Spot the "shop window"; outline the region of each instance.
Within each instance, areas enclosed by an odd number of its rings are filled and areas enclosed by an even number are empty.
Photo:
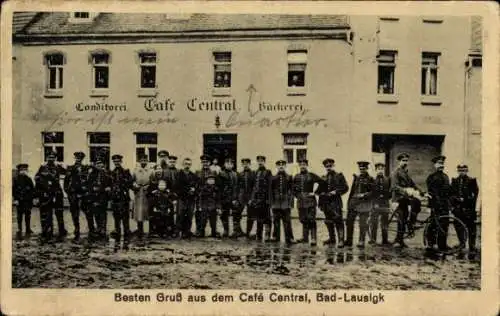
[[[423,52],[422,55],[421,78],[421,94],[425,96],[433,96],[437,95],[438,91],[437,92],[438,84],[438,71],[439,53],[433,53]]]
[[[44,59],[46,66],[46,77],[47,83],[46,87],[48,92],[58,92],[63,89],[64,70],[64,66],[66,62],[64,54],[58,52],[56,53],[50,53],[46,54]]]
[[[377,57],[378,67],[378,82],[377,84],[378,94],[387,94],[391,95],[395,93],[394,90],[395,83],[396,53],[395,51],[383,51],[382,49]]]
[[[91,163],[95,163],[98,157],[103,157],[106,168],[109,168],[110,154],[110,132],[88,132],[89,159]]]
[[[46,161],[47,157],[50,152],[56,152],[56,161],[60,162],[64,162],[64,132],[42,132],[42,142],[44,157],[44,161]]]
[[[287,58],[288,64],[288,88],[297,89],[303,89],[305,86],[305,77],[307,61],[307,50],[289,50]]]
[[[145,52],[139,53],[140,65],[140,77],[141,75],[140,87],[144,89],[149,89],[156,88],[156,72],[157,54],[154,52]]]
[[[294,163],[298,163],[299,160],[303,159],[307,159],[307,143],[308,133],[283,133],[283,158],[286,162],[290,164]]]
[[[158,138],[157,133],[135,133],[136,143],[136,162],[139,162],[139,156],[146,154],[148,157],[148,161],[152,163],[157,163],[157,156],[158,148],[157,149]]]

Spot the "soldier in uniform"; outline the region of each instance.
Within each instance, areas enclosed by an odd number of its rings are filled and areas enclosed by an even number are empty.
[[[318,201],[318,205],[325,215],[325,222],[330,238],[323,242],[326,245],[336,245],[336,238],[335,229],[338,235],[338,247],[341,248],[344,246],[344,224],[342,214],[343,204],[341,196],[348,192],[349,188],[344,175],[340,172],[334,171],[335,159],[328,158],[323,160],[323,164],[326,170],[326,174],[321,178],[322,180],[316,192],[319,197]]]
[[[160,180],[169,181],[167,173],[169,173],[168,168],[169,170],[169,165],[167,161],[169,156],[169,152],[165,150],[160,150],[158,153],[159,162],[154,166],[152,175],[151,176],[150,183],[148,187],[148,198],[152,197],[152,192],[158,189],[158,184]],[[155,227],[154,218],[150,218],[150,225]],[[148,212],[152,214],[152,203],[149,203],[149,208]]]
[[[448,215],[449,213],[450,192],[451,192],[450,180],[447,174],[443,172],[444,168],[445,156],[437,156],[432,159],[436,171],[427,177],[426,183],[428,190],[428,194],[430,198],[429,203],[431,210],[435,216]],[[427,251],[432,251],[437,237],[438,248],[443,251],[448,250],[447,241],[448,219],[439,221],[439,227],[431,224],[427,237],[428,245]]]
[[[130,190],[132,189],[133,179],[129,169],[122,168],[122,163],[123,155],[116,154],[111,157],[115,167],[111,172],[112,187],[111,196],[111,208],[112,208],[115,226],[115,230],[111,235],[116,239],[114,240],[119,241],[121,237],[121,227],[123,224],[123,235],[125,240],[130,239],[130,215],[129,217],[130,209],[129,207],[130,203]]]
[[[166,172],[167,182],[172,194],[171,198],[173,198],[172,202],[173,202],[174,218],[177,228],[180,224],[179,219],[179,207],[177,198],[179,195],[179,190],[180,190],[178,182],[178,178],[179,170],[176,166],[178,160],[177,156],[171,155],[169,153],[168,160],[168,166]],[[173,234],[181,233],[175,230]]]
[[[241,161],[243,169],[238,175],[238,192],[239,208],[235,212],[233,216],[233,224],[235,237],[242,236],[241,221],[241,214],[246,206],[247,218],[246,236],[249,237],[255,220],[255,212],[253,208],[249,206],[249,202],[254,184],[255,180],[255,172],[250,169],[251,160],[248,158],[242,158]]]
[[[208,176],[212,175],[212,172],[210,168],[210,157],[206,155],[201,155],[200,157],[201,165],[201,169],[196,171],[195,174],[198,180],[198,187],[200,188],[206,185],[207,181],[206,181]],[[195,209],[196,236],[199,237],[204,237],[204,228],[206,225],[202,227],[204,219],[204,214],[200,211],[199,202],[198,200]],[[197,193],[197,198],[201,197]],[[203,231],[203,236],[201,234]]]
[[[88,166],[83,165],[82,161],[85,157],[84,152],[75,152],[74,154],[75,164],[68,167],[64,181],[64,189],[68,197],[74,228],[74,240],[80,240],[80,223],[79,219],[80,213],[80,208],[88,217],[86,196],[88,192],[88,188],[86,183],[88,172]],[[93,226],[88,229],[93,229]]]
[[[311,235],[311,245],[316,247],[317,241],[317,234],[316,211],[317,203],[314,191],[321,182],[321,178],[314,173],[308,171],[308,159],[300,159],[299,164],[300,172],[294,178],[294,194],[297,199],[297,205],[299,213],[299,219],[302,224],[302,238],[296,242],[305,243],[309,243],[309,235]]]
[[[476,206],[479,190],[476,178],[472,178],[467,175],[468,171],[468,166],[464,164],[459,164],[457,167],[458,177],[452,179],[451,184],[451,203],[452,201],[454,215],[458,218],[463,221],[466,226],[469,233],[469,237],[468,241],[469,247],[469,255],[472,259],[476,252],[476,236],[477,232],[476,219],[477,219]],[[460,231],[461,227],[457,225],[460,241],[464,249],[466,241],[464,232]]]
[[[372,215],[370,221],[371,229],[370,244],[376,244],[378,226],[380,216],[380,221],[382,236],[382,245],[389,245],[388,236],[388,224],[390,209],[390,201],[391,195],[390,186],[390,179],[384,175],[385,171],[385,164],[380,162],[375,164],[376,173],[373,195],[373,206]]]
[[[368,232],[368,220],[372,206],[372,196],[374,184],[374,179],[368,173],[368,168],[369,162],[365,161],[358,161],[359,175],[353,174],[353,181],[348,201],[348,211],[346,223],[347,236],[345,244],[350,248],[353,244],[353,239],[354,223],[357,216],[359,216],[359,237],[358,248],[364,248],[366,235]]]
[[[55,203],[54,207],[55,209],[55,213],[58,225],[58,238],[60,239],[64,238],[67,234],[64,223],[63,211],[64,203],[64,199],[63,190],[59,182],[61,175],[66,173],[65,168],[60,164],[56,162],[56,152],[50,152],[47,156],[47,160],[44,164],[48,169],[48,170],[57,181],[57,189],[55,193]],[[40,169],[35,176],[35,181],[40,173]]]
[[[401,153],[396,157],[399,162],[399,167],[392,172],[390,183],[391,183],[392,201],[391,207],[396,209],[399,215],[398,225],[397,230],[398,230],[396,238],[394,242],[396,244],[403,248],[408,247],[404,242],[404,233],[408,224],[409,206],[412,210],[412,218],[416,218],[416,214],[418,211],[420,204],[419,200],[415,198],[414,194],[418,194],[423,195],[423,193],[413,181],[408,173],[408,167],[409,154],[405,153]]]
[[[273,177],[271,183],[272,188],[271,203],[273,215],[273,241],[279,242],[281,235],[281,222],[282,220],[285,236],[285,242],[289,245],[293,243],[293,236],[291,220],[291,210],[294,206],[293,185],[293,180],[292,176],[287,174],[285,169],[286,167],[286,160],[279,160],[275,163],[278,169],[277,173]]]
[[[257,221],[257,232],[256,239],[262,242],[263,232],[265,236],[265,241],[270,241],[271,227],[271,216],[270,212],[271,194],[271,186],[272,174],[270,170],[265,167],[266,157],[259,154],[256,158],[258,164],[258,168],[255,172],[255,180],[254,185],[249,203],[250,207],[254,208]]]
[[[89,186],[90,190],[89,195],[89,201],[93,216],[94,216],[97,228],[97,239],[103,241],[107,240],[106,228],[107,222],[107,207],[110,195],[112,184],[111,178],[108,172],[105,168],[104,157],[98,157],[95,163],[95,166],[89,176]]]
[[[217,231],[217,213],[221,206],[221,194],[219,187],[216,183],[216,174],[210,171],[210,173],[204,176],[205,183],[201,185],[197,201],[197,206],[199,214],[200,222],[197,228],[197,237],[205,237],[205,230],[207,222],[207,219],[209,219],[211,231],[211,237],[216,238],[220,237],[220,235]]]
[[[50,171],[48,165],[43,165],[39,168],[37,177],[35,179],[35,198],[38,199],[38,203],[40,212],[40,218],[42,231],[41,236],[41,242],[43,243],[49,241],[53,236],[53,216],[55,204],[55,196],[60,187],[58,180]]]
[[[143,222],[148,219],[150,208],[150,202],[148,196],[150,182],[154,174],[152,169],[148,165],[148,158],[146,155],[142,155],[139,157],[139,165],[134,169],[133,174],[133,180],[132,189],[134,193],[133,212],[133,217],[136,222],[137,220],[137,234],[140,239],[144,236],[144,231]]]
[[[183,169],[179,172],[178,177],[179,199],[179,205],[178,230],[181,234],[182,238],[190,238],[192,235],[191,229],[196,197],[199,184],[196,174],[191,171],[192,162],[190,158],[185,158],[183,162]]]
[[[231,212],[239,208],[238,199],[238,177],[237,173],[233,170],[234,166],[234,162],[232,158],[226,158],[224,164],[224,169],[219,173],[219,177],[221,194],[221,221],[223,225],[223,238],[229,237],[229,219]]]
[[[31,210],[33,206],[34,190],[34,185],[33,180],[29,177],[27,173],[28,169],[28,164],[17,164],[17,174],[13,180],[13,186],[12,184],[13,194],[13,200],[17,207],[17,220],[18,230],[16,234],[17,239],[22,239],[22,228],[23,216],[25,221],[25,227],[26,237],[29,237],[32,233],[30,224],[31,214]]]

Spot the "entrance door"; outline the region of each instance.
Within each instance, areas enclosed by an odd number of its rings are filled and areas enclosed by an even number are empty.
[[[222,167],[225,159],[228,158],[232,158],[236,163],[237,153],[237,134],[203,134],[203,150],[204,154],[209,155],[212,159],[217,158],[217,164]]]

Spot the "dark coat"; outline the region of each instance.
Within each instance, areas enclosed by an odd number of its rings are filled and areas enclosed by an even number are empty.
[[[164,191],[157,190],[152,194],[151,198],[152,206],[155,210],[160,212],[165,215],[173,211],[173,204],[172,202],[174,198],[173,194],[166,190]]]
[[[35,192],[34,196],[39,199],[39,206],[43,207],[44,206],[55,206],[55,197],[56,193],[60,188],[60,186],[57,179],[51,174],[44,175],[40,173],[37,177],[35,181]]]
[[[178,191],[179,199],[183,201],[190,201],[194,202],[197,192],[199,188],[199,179],[196,174],[191,171],[180,170],[178,173]]]
[[[392,199],[396,201],[402,198],[408,197],[404,190],[406,188],[413,188],[419,191],[419,189],[409,175],[408,170],[399,167],[392,173],[390,183],[391,183]]]
[[[314,193],[314,184],[318,183],[318,187],[322,181],[320,177],[313,173],[308,171],[306,172],[302,172],[296,175],[293,180],[294,195],[297,199],[297,208],[315,208],[317,205],[316,197],[314,195],[310,195],[310,193]]]
[[[333,208],[341,211],[343,207],[342,196],[349,191],[349,187],[343,174],[334,171],[330,171],[325,175],[321,177],[321,181],[315,193],[319,196],[318,205],[321,209],[327,208]],[[328,194],[333,191],[337,191],[335,195]]]
[[[266,208],[270,207],[271,201],[271,186],[272,174],[270,170],[265,168],[255,170],[255,180],[254,185],[251,196],[252,206],[258,208]]]
[[[112,180],[110,175],[107,170],[100,170],[93,168],[89,175],[88,181],[89,187],[89,192],[88,199],[93,205],[106,204],[110,197],[109,191],[112,186]]]
[[[218,176],[219,180],[220,190],[222,195],[221,197],[222,201],[221,201],[223,209],[231,209],[237,206],[238,198],[238,174],[234,171],[222,170]]]
[[[110,172],[112,184],[111,199],[116,202],[126,202],[130,201],[130,194],[129,192],[132,188],[133,182],[133,178],[131,173],[129,169],[125,169],[121,167],[120,168],[116,168]]]
[[[390,205],[389,201],[392,195],[391,191],[391,187],[390,178],[386,177],[382,175],[376,175],[375,180],[373,194],[373,198],[374,208],[388,208]]]
[[[362,212],[369,212],[372,208],[372,201],[375,182],[374,178],[367,174],[362,174],[358,175],[354,174],[353,177],[353,181],[351,189],[348,200],[348,209],[357,211]]]
[[[445,210],[449,209],[451,187],[449,178],[447,174],[441,171],[437,171],[428,176],[426,181],[428,192],[431,196],[429,202],[429,206],[434,209]]]
[[[242,207],[248,204],[249,200],[250,200],[253,188],[255,184],[255,172],[249,169],[248,170],[244,170],[238,174],[238,198],[239,202]]]
[[[451,184],[451,190],[450,194],[451,200],[454,206],[464,209],[473,210],[475,211],[476,207],[477,200],[479,192],[478,184],[476,179],[465,175],[466,176],[461,176],[452,179]]]
[[[212,185],[205,184],[201,187],[198,198],[198,208],[201,208],[203,210],[213,210],[221,208],[221,197],[219,189],[216,184]]]
[[[32,206],[35,192],[35,186],[32,179],[26,175],[18,174],[13,180],[12,190],[13,199],[18,201],[19,205],[28,207]]]
[[[293,187],[293,178],[285,172],[278,172],[272,179],[272,189],[271,204],[272,208],[277,209],[288,209],[293,208],[294,204]]]
[[[66,173],[64,180],[64,190],[70,199],[74,197],[80,197],[86,195],[88,192],[88,187],[87,182],[89,166],[85,165],[76,166],[78,165],[72,165],[67,168]]]

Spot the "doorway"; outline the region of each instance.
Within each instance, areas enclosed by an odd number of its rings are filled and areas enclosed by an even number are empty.
[[[232,158],[236,164],[237,152],[237,134],[203,134],[203,154],[210,156],[212,160],[217,158],[217,164],[222,167],[226,158]]]

